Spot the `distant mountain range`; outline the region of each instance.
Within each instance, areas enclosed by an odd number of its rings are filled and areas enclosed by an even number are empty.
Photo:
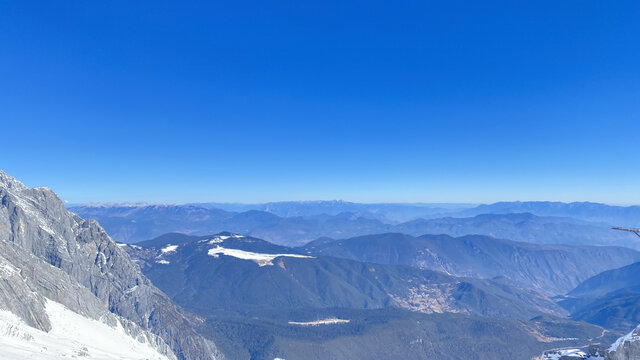
[[[506,277],[519,286],[549,295],[564,294],[586,279],[603,271],[640,261],[640,252],[628,248],[534,244],[496,239],[488,236],[470,235],[459,237],[451,237],[447,235],[425,235],[418,237],[396,233],[388,233],[337,240],[325,238],[310,243],[302,248],[307,254],[330,256],[383,264],[407,265],[444,272],[454,275],[482,278]]]
[[[117,241],[130,243],[150,239],[168,232],[176,232],[200,235],[228,231],[265,238],[277,244],[302,244],[322,236],[353,236],[365,233],[375,233],[390,226],[379,221],[347,213],[332,216],[328,215],[320,215],[309,217],[294,217],[284,218],[268,212],[254,210],[238,213],[203,206],[171,205],[153,205],[149,206],[116,206],[98,207],[90,206],[69,208],[80,216],[98,220]]]
[[[457,212],[454,216],[473,216],[481,214],[529,213],[540,216],[568,217],[591,222],[602,223],[614,226],[640,227],[640,206],[616,206],[599,203],[587,202],[575,202],[569,203],[541,201],[536,201],[532,202],[500,202],[486,205],[482,205]]]
[[[255,204],[227,203],[192,203],[178,206],[188,206],[212,208],[238,213],[252,210],[268,212],[281,217],[303,217],[319,215],[337,215],[343,213],[350,213],[367,218],[381,220],[382,222],[395,224],[417,219],[429,219],[445,217],[471,217],[482,214],[497,214],[528,213],[539,216],[567,217],[590,222],[603,223],[612,226],[621,226],[636,227],[640,221],[640,206],[619,206],[590,202],[574,202],[570,203],[543,201],[529,201],[499,202],[491,204],[441,203],[357,203],[338,200],[330,201],[290,201]],[[72,204],[72,208],[91,207],[95,208],[116,207],[137,207],[158,206],[159,204],[132,203],[128,204],[98,203],[91,204]]]
[[[451,217],[427,220],[421,219],[411,221],[394,226],[393,231],[417,236],[425,234],[445,234],[453,236],[472,235],[470,234],[488,235],[496,238],[507,239],[515,241],[544,244],[593,245],[608,245],[623,246],[640,249],[640,241],[630,234],[611,230],[609,226],[563,217],[539,216],[528,213],[511,213],[507,214],[481,214],[466,218],[455,218]]]
[[[429,219],[449,216],[454,217],[470,217],[482,214],[530,213],[539,216],[568,217],[590,222],[603,223],[614,226],[640,226],[640,206],[618,206],[589,202],[574,202],[570,203],[543,201],[529,201],[501,202],[477,205],[471,204],[408,203],[402,204],[367,204],[342,201],[289,201],[287,202],[274,202],[262,204],[234,204],[216,203],[196,204],[192,205],[206,205],[229,211],[240,212],[251,210],[256,210],[270,212],[282,217],[309,216],[325,214],[332,215],[347,212],[396,223],[404,222],[420,218]]]
[[[270,313],[302,309],[325,308],[376,309],[392,306],[427,313],[450,312],[484,316],[528,319],[542,314],[563,315],[563,311],[547,298],[531,291],[517,288],[507,282],[455,277],[443,273],[406,266],[375,264],[318,255],[310,256],[297,249],[275,245],[259,239],[226,233],[201,237],[189,237],[179,234],[169,234],[153,240],[123,247],[140,265],[142,270],[154,283],[185,308],[205,316],[234,314],[263,317]]]
[[[332,201],[297,201],[275,202],[260,204],[207,203],[196,203],[190,205],[203,206],[209,206],[233,212],[242,212],[253,210],[269,212],[282,217],[301,217],[320,215],[337,215],[343,213],[353,213],[362,217],[380,220],[386,223],[398,223],[420,218],[433,218],[455,213],[476,206],[472,204],[440,203],[414,203],[410,204],[396,203],[373,203],[367,204],[336,200]]]
[[[345,212],[334,215],[319,215],[284,217],[266,211],[252,210],[241,212],[232,212],[206,206],[186,205],[138,205],[116,206],[93,205],[71,207],[70,210],[83,217],[98,220],[117,241],[130,243],[153,238],[164,233],[175,232],[198,235],[229,231],[262,238],[277,244],[296,246],[321,237],[346,238],[363,235],[396,232],[417,236],[428,234],[446,234],[454,236],[473,234],[487,235],[517,241],[552,244],[599,245],[615,245],[640,249],[640,241],[629,234],[613,231],[606,225],[568,218],[541,216],[526,213],[504,214],[483,214],[466,218],[449,217],[433,219],[417,219],[401,223],[388,223],[362,214]]]

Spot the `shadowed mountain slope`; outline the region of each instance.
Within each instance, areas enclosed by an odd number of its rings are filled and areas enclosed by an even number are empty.
[[[338,240],[322,239],[310,243],[300,249],[309,254],[332,256],[362,261],[384,264],[407,265],[444,272],[454,275],[483,278],[506,277],[519,286],[551,295],[563,294],[572,289],[582,281],[602,271],[632,263],[640,258],[640,252],[625,248],[613,247],[576,246],[531,244],[497,239],[486,236],[472,235],[454,238],[446,235],[425,235],[418,237],[395,233],[389,233]]]
[[[424,312],[452,312],[501,317],[531,318],[542,313],[563,314],[550,300],[536,293],[516,288],[506,282],[455,277],[443,273],[406,266],[374,264],[323,256],[309,256],[296,249],[275,245],[259,239],[226,233],[202,237],[192,237],[191,241],[184,241],[184,236],[175,234],[134,245],[123,246],[139,263],[145,274],[178,303],[199,314],[235,314],[259,316],[278,311],[311,308],[338,308],[371,309],[394,306]]]
[[[571,317],[577,320],[584,321],[623,331],[628,331],[636,327],[640,320],[640,262],[623,267],[603,272],[584,281],[571,291],[558,303],[571,312]]]

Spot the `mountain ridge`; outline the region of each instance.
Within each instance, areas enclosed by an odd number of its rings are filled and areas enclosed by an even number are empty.
[[[202,235],[226,231],[230,231],[258,237],[283,245],[300,245],[321,237],[345,238],[387,232],[401,232],[416,236],[427,234],[448,234],[454,236],[479,234],[514,240],[541,243],[559,243],[583,245],[618,245],[640,249],[640,242],[619,232],[611,231],[608,225],[590,223],[572,218],[544,217],[520,213],[510,214],[483,214],[465,218],[448,217],[433,219],[416,219],[408,222],[392,224],[383,222],[378,218],[369,218],[363,214],[343,212],[332,215],[321,214],[308,216],[281,217],[272,213],[256,210],[251,210],[239,213],[203,206],[187,205],[153,206],[70,207],[70,210],[84,217],[97,219],[117,241],[130,243],[150,239],[168,232],[180,232],[195,235]]]
[[[443,273],[397,265],[383,265],[315,255],[310,258],[304,250],[274,245],[264,240],[228,233],[197,237],[179,244],[174,239],[184,239],[182,235],[164,236],[163,241],[153,240],[123,247],[132,257],[137,259],[143,271],[181,305],[196,312],[205,305],[223,310],[245,312],[242,304],[231,299],[242,298],[248,309],[255,306],[255,311],[319,307],[382,308],[392,305],[424,312],[440,312],[444,310],[481,315],[489,313],[504,317],[517,316],[534,317],[539,312],[563,315],[550,300],[533,292],[515,288],[504,282],[455,277]],[[275,257],[267,263],[260,261],[267,254],[292,254]],[[214,250],[221,255],[211,256]],[[283,292],[272,290],[280,288]],[[235,249],[225,251],[219,249]]]
[[[361,261],[367,261],[384,264],[399,264],[446,272],[454,275],[487,278],[505,275],[521,287],[537,290],[548,295],[559,295],[564,294],[588,278],[602,271],[640,261],[640,252],[626,248],[614,247],[577,246],[548,244],[535,244],[499,239],[481,235],[467,235],[460,237],[453,237],[446,235],[424,235],[417,237],[399,233],[387,233],[336,240],[324,239],[311,242],[300,248],[309,254],[335,256]]]

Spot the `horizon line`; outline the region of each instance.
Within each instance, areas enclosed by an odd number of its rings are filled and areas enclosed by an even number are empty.
[[[129,207],[156,206],[209,206],[214,207],[216,205],[250,206],[289,203],[309,204],[316,203],[336,203],[360,205],[398,205],[421,206],[436,206],[440,205],[453,206],[476,206],[515,203],[541,203],[564,204],[568,205],[573,204],[596,204],[620,207],[629,207],[640,206],[640,204],[630,204],[612,203],[584,200],[586,201],[566,201],[544,200],[524,200],[502,201],[488,202],[484,203],[480,202],[476,203],[466,202],[360,202],[335,199],[333,200],[290,200],[259,202],[218,202],[214,201],[192,202],[147,202],[143,201],[107,202],[71,202],[65,201],[65,207],[85,206],[92,207],[114,207],[118,206]]]

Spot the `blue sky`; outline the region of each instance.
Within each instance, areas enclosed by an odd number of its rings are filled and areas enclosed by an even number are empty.
[[[366,1],[233,1],[138,1],[0,2],[0,115],[2,143],[0,167],[31,186],[49,186],[70,202],[111,201],[184,202],[205,201],[248,202],[312,199],[340,199],[365,202],[491,202],[501,200],[597,201],[623,204],[640,203],[640,46],[640,4],[636,1]]]

